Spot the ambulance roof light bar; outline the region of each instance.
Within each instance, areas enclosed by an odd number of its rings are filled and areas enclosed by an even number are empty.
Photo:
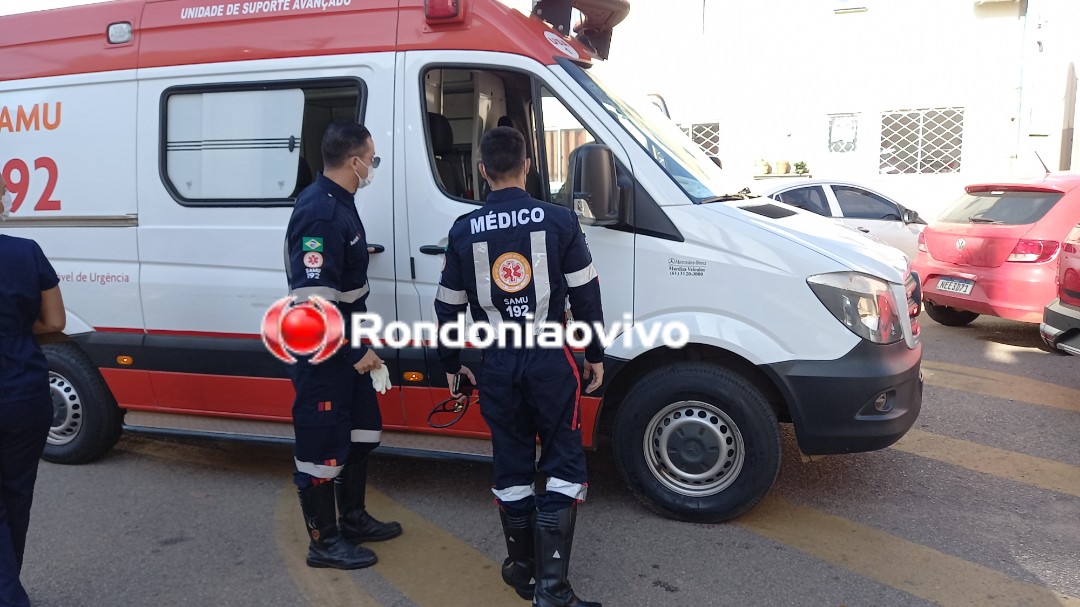
[[[532,13],[551,24],[554,28],[565,36],[569,35],[572,8],[582,13],[584,19],[574,27],[577,40],[594,51],[597,57],[606,60],[609,55],[612,32],[615,27],[624,20],[629,11],[629,0],[536,0]]]

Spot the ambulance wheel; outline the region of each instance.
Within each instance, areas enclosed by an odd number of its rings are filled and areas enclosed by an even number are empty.
[[[666,517],[699,523],[718,523],[737,517],[753,508],[770,489],[778,473],[781,454],[779,426],[774,411],[760,391],[741,375],[729,369],[703,362],[673,364],[650,373],[630,389],[617,412],[613,434],[614,455],[619,472],[633,494],[650,509]]]
[[[939,323],[948,326],[966,326],[978,318],[979,314],[976,313],[939,305],[926,301],[924,304],[924,309],[929,317]]]
[[[49,382],[54,414],[43,457],[46,461],[65,464],[82,464],[94,461],[115,445],[121,434],[122,415],[99,372],[78,347],[70,343],[47,344],[43,348],[48,362]]]

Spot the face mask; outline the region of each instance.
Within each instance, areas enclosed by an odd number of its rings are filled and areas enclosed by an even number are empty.
[[[366,179],[360,177],[357,171],[354,171],[354,173],[357,177],[359,182],[358,185],[357,190],[362,189],[367,186],[370,185],[373,180],[375,169],[368,167],[368,176]]]
[[[6,220],[9,216],[11,207],[13,203],[12,197],[10,193],[5,193],[0,199],[0,205],[2,205],[3,209],[0,213],[0,221]]]
[[[375,157],[371,165],[368,165],[361,160],[360,161],[363,166],[368,169],[368,175],[366,179],[359,176],[358,172],[354,170],[354,174],[358,177],[358,186],[357,190],[362,189],[372,183],[375,171],[375,169],[380,165],[380,158]]]

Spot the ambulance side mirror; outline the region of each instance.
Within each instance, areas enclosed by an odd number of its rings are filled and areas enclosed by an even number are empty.
[[[571,153],[569,182],[571,187],[573,208],[582,224],[587,225],[603,226],[617,224],[620,220],[622,200],[613,153],[606,145],[591,143],[580,146]]]

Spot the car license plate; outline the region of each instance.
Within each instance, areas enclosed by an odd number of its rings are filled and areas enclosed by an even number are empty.
[[[956,278],[941,278],[937,284],[937,288],[942,291],[946,291],[965,295],[969,295],[973,289],[974,282],[968,280]]]

